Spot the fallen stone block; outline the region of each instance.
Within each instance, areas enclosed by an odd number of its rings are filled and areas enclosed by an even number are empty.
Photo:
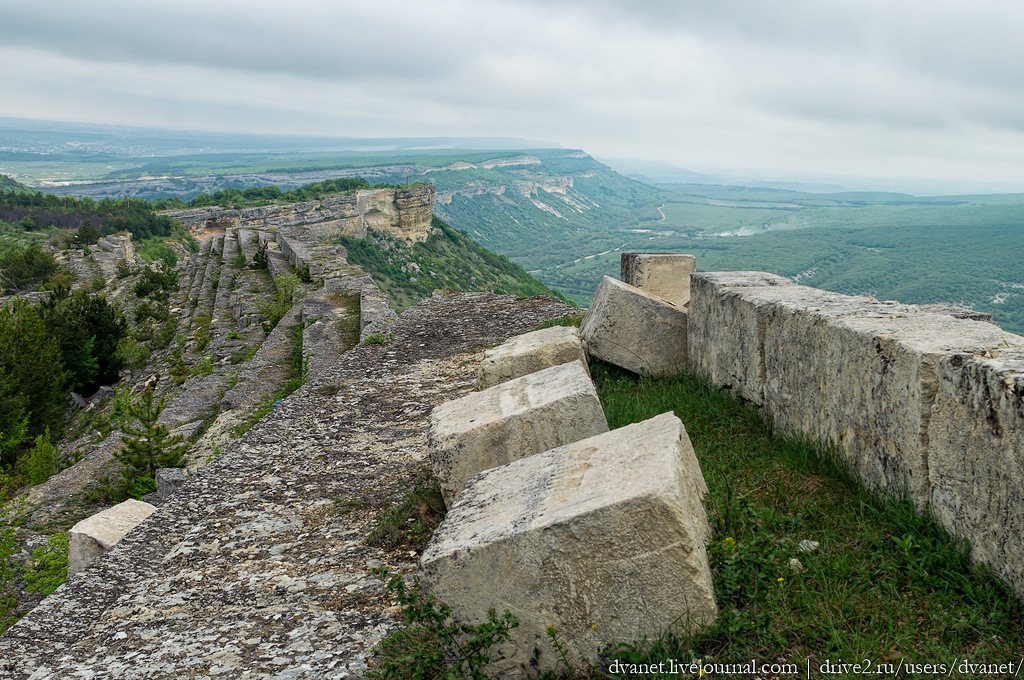
[[[582,362],[574,361],[530,374],[437,406],[431,414],[429,445],[432,468],[439,481],[445,501],[450,505],[469,479],[482,471],[606,431],[608,427],[596,390]]]
[[[478,370],[477,389],[485,389],[506,381],[554,366],[578,360],[586,367],[586,359],[578,329],[574,327],[556,327],[526,333],[513,338],[498,347],[486,351]]]
[[[600,283],[579,330],[587,353],[638,374],[662,376],[679,373],[687,368],[687,338],[688,318],[686,309],[670,303],[635,287],[605,276]]]
[[[677,253],[622,253],[620,260],[620,277],[623,282],[641,289],[682,307],[688,305],[690,298],[690,276],[696,269],[696,259],[694,255]]]
[[[668,629],[683,635],[715,620],[717,610],[705,544],[710,531],[701,499],[707,488],[683,424],[674,414],[667,414],[567,445],[484,472],[470,482],[435,533],[421,560],[420,585],[451,606],[456,619],[474,623],[485,619],[489,610],[511,611],[521,624],[511,631],[511,640],[495,649],[487,671],[490,678],[518,673],[520,664],[528,664],[535,648],[542,650],[540,670],[553,667],[559,654],[552,649],[546,630],[553,626],[571,664],[596,662],[598,645],[608,641],[654,638]]]
[[[148,503],[130,499],[110,508],[78,522],[69,532],[68,578],[81,571],[97,557],[119,541],[153,512],[157,509]]]
[[[156,471],[155,480],[158,496],[161,501],[165,501],[171,495],[187,481],[186,471],[181,468],[161,468]]]
[[[928,425],[928,471],[931,487],[931,509],[934,517],[955,536],[969,540],[972,559],[989,564],[998,575],[1011,585],[1019,597],[1024,598],[1024,349],[999,349],[977,354],[957,353],[943,358],[938,362],[936,398]]]

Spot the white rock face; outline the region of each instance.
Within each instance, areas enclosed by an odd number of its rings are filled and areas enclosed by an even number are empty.
[[[933,414],[928,425],[928,469],[931,488],[932,510],[936,518],[955,535],[970,540],[972,558],[986,562],[1024,598],[1024,349],[1004,349],[978,354],[956,354],[943,358],[937,365],[937,386]]]
[[[681,372],[687,365],[687,335],[688,321],[687,310],[635,287],[605,276],[600,283],[581,326],[580,331],[587,353],[636,373],[663,376]]]
[[[586,367],[586,360],[578,328],[572,327],[552,327],[520,335],[495,348],[486,351],[478,370],[477,389],[485,389],[506,381],[554,366],[578,360]]]
[[[572,662],[596,660],[598,644],[604,639],[631,640],[655,636],[670,627],[682,633],[714,620],[717,614],[705,544],[710,531],[702,501],[707,488],[683,425],[672,413],[660,416],[489,470],[470,482],[433,537],[421,560],[420,582],[440,600],[451,605],[458,620],[483,621],[489,609],[510,610],[521,622],[487,669],[491,678],[518,672],[520,663],[527,665],[535,647],[542,649],[541,664],[550,668],[557,657],[547,639],[546,628],[553,625]]]
[[[152,504],[130,499],[79,522],[69,531],[68,578],[82,570],[98,556],[118,542],[156,509]]]
[[[620,261],[620,277],[623,282],[641,289],[681,307],[688,305],[690,298],[690,275],[696,271],[696,259],[693,255],[677,253],[622,253]]]
[[[530,374],[437,406],[431,414],[429,445],[432,468],[439,481],[445,501],[451,505],[468,480],[479,472],[607,431],[608,427],[596,390],[582,361],[574,361]]]

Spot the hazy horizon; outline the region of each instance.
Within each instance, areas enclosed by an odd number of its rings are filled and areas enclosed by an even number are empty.
[[[294,2],[287,7],[267,1],[157,4],[112,0],[97,6],[58,0],[0,7],[2,116],[180,129],[353,137],[508,137],[548,141],[606,158],[650,158],[701,172],[744,172],[777,177],[905,177],[1024,184],[1024,45],[1018,38],[1024,28],[1024,6],[1004,0],[975,3],[866,0],[840,3],[793,0],[768,5],[740,0],[708,4],[689,1],[568,0],[556,4],[530,0],[444,0],[428,4],[401,1],[388,4]]]

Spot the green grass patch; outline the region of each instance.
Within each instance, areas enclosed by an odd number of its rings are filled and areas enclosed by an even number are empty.
[[[549,319],[537,325],[533,330],[539,330],[554,327],[580,327],[585,315],[582,312],[581,314],[565,316]]]
[[[970,564],[963,546],[932,521],[916,513],[908,501],[871,494],[828,449],[795,439],[773,436],[758,410],[692,376],[643,380],[597,361],[591,367],[611,429],[672,411],[683,420],[709,488],[706,504],[714,532],[709,548],[720,614],[715,624],[694,635],[626,643],[614,657],[638,663],[702,658],[719,662],[781,659],[815,669],[827,659],[915,660],[924,663],[959,659],[1018,660],[1024,657],[1024,609],[1012,592],[985,567]],[[817,541],[821,547],[812,552],[797,552],[803,539]],[[799,559],[803,569],[790,567],[790,559]]]

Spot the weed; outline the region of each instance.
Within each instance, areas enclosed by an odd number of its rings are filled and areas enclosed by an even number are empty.
[[[485,622],[473,625],[455,621],[447,604],[436,601],[432,594],[422,594],[416,582],[410,589],[406,585],[401,574],[391,576],[384,567],[373,571],[379,576],[389,579],[387,587],[403,610],[404,627],[388,635],[374,650],[373,668],[369,674],[372,678],[469,678],[475,680],[487,680],[483,668],[491,661],[488,651],[492,646],[508,640],[512,629],[520,624],[507,608],[500,617],[492,608]]]
[[[381,332],[374,333],[367,335],[363,342],[370,345],[377,344],[384,344],[390,342],[394,337],[393,332],[386,332],[381,331]]]
[[[232,328],[227,334],[227,339],[242,339],[243,335],[236,330]]]
[[[445,515],[446,507],[437,481],[430,473],[422,473],[416,476],[397,502],[379,516],[375,527],[367,538],[368,543],[386,548],[409,546],[419,551],[423,549],[436,528]]]

